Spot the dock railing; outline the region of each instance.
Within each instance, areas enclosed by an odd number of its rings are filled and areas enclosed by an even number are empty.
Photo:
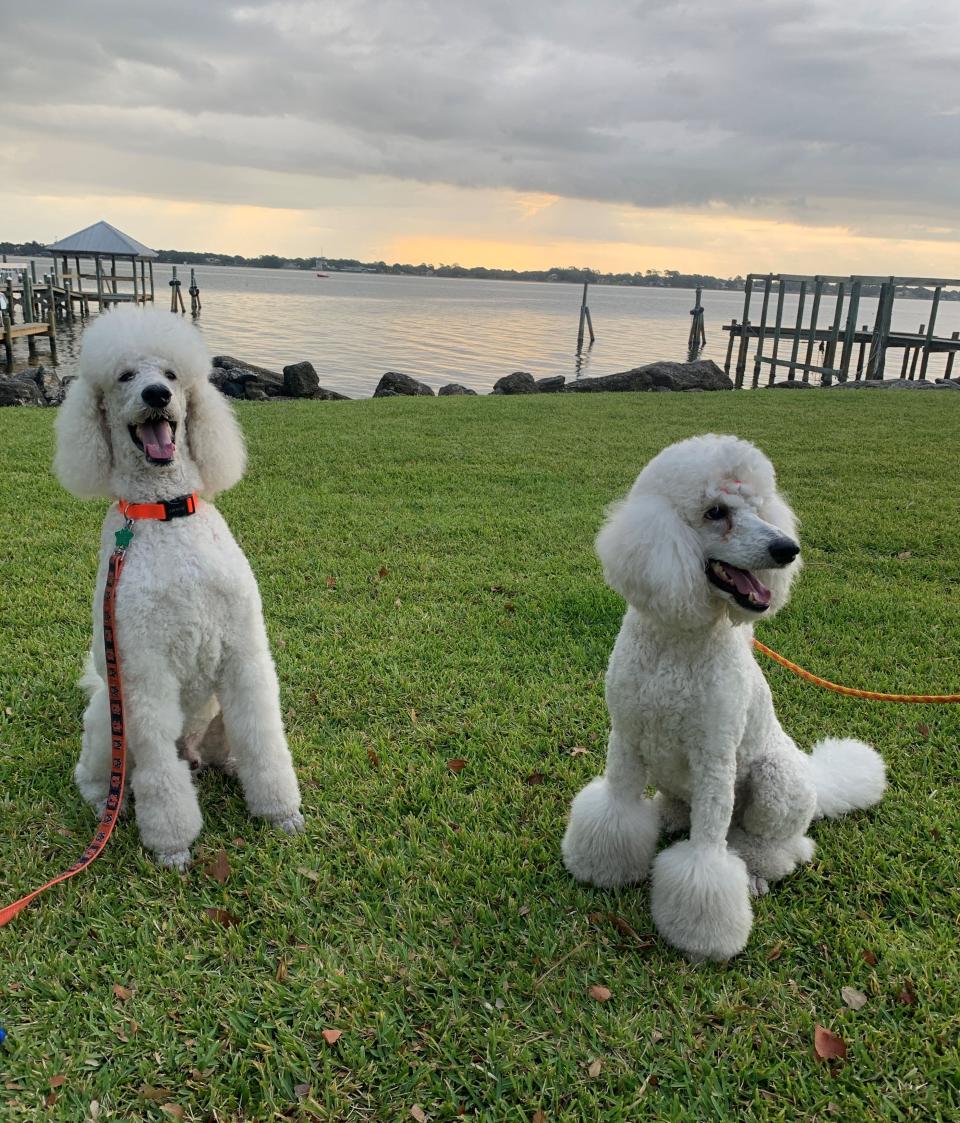
[[[745,385],[748,365],[752,365],[750,386],[759,387],[765,371],[768,386],[776,382],[778,370],[786,372],[786,381],[807,383],[814,374],[823,382],[883,378],[888,350],[903,349],[901,377],[926,379],[931,354],[946,354],[944,378],[951,379],[955,355],[960,348],[960,333],[954,331],[949,337],[936,335],[936,318],[944,290],[960,290],[959,279],[777,274],[750,274],[746,277],[742,318],[722,327],[729,334],[724,371],[729,375],[733,366],[736,388]],[[908,289],[930,300],[928,317],[917,332],[893,330],[891,324],[894,300]],[[872,329],[867,323],[858,328],[861,298],[878,298]],[[784,305],[787,292],[798,296],[793,323],[784,323]],[[833,313],[821,322],[821,307],[824,297],[833,301]],[[753,298],[760,300],[759,322],[750,321]],[[753,341],[757,344],[751,360],[750,352]],[[911,303],[923,307],[922,301],[911,299]]]

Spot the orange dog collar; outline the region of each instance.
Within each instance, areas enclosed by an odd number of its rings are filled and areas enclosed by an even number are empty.
[[[169,521],[173,519],[192,515],[196,512],[198,504],[198,496],[195,492],[167,501],[160,501],[153,503],[133,503],[123,500],[118,500],[118,510],[126,518],[130,520],[150,520]]]

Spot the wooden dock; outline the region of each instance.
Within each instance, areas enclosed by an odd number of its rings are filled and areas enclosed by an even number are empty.
[[[899,376],[909,380],[926,379],[931,355],[946,354],[944,377],[951,380],[956,353],[960,350],[960,332],[955,331],[949,336],[935,335],[936,319],[944,290],[960,290],[960,279],[774,274],[749,274],[746,279],[743,316],[722,328],[729,334],[724,371],[729,375],[733,367],[736,387],[744,386],[752,349],[751,386],[758,387],[766,370],[768,386],[776,383],[778,370],[786,372],[785,381],[808,383],[814,374],[823,382],[884,378],[888,352],[898,350],[903,352]],[[892,330],[891,319],[895,297],[905,289],[927,291],[931,297],[926,319],[917,332]],[[858,325],[861,298],[875,295],[878,301],[873,325]],[[784,323],[784,300],[788,292],[797,296],[797,310],[792,323]],[[833,313],[826,325],[819,322],[823,297],[833,301]],[[760,297],[760,321],[750,321],[751,304],[755,295]],[[911,300],[921,310],[924,302]],[[810,295],[809,313],[804,317]]]

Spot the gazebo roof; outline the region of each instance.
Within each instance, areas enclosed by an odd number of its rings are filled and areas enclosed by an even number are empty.
[[[100,221],[45,248],[60,253],[90,256],[98,255],[143,258],[158,258],[158,252],[149,248],[105,221]]]

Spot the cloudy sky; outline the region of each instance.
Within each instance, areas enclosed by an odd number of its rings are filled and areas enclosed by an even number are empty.
[[[265,252],[525,267],[576,264],[605,269],[678,269],[730,274],[754,270],[956,276],[960,273],[960,5],[942,0],[342,0],[249,3],[117,0],[0,0],[0,239],[53,239],[104,217],[152,246],[256,254]]]

